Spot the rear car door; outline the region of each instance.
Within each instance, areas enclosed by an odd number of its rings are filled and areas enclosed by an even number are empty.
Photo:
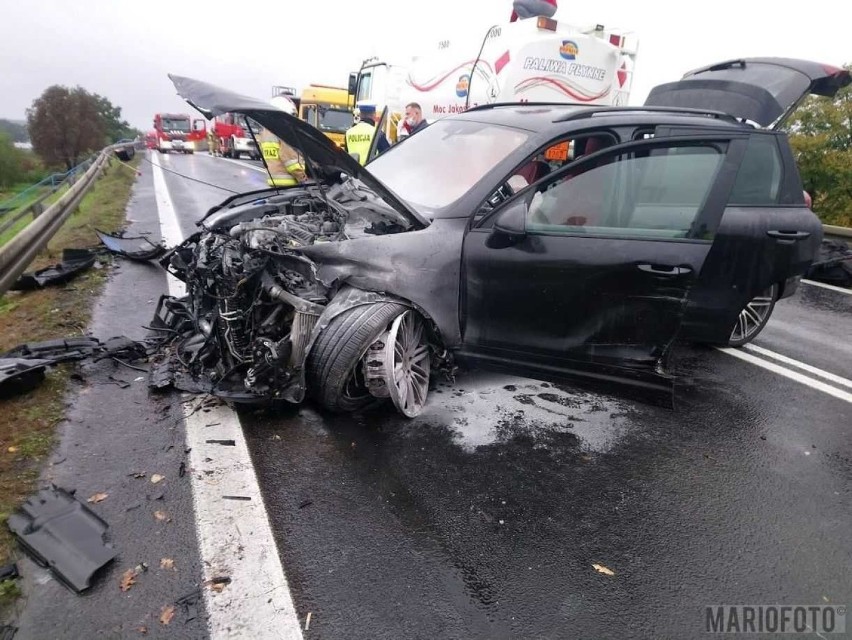
[[[820,221],[805,204],[801,184],[786,137],[780,133],[756,130],[751,133],[712,248],[707,258],[700,278],[692,291],[682,333],[684,337],[697,341],[726,344],[742,310],[750,303],[766,304],[772,297],[784,297],[794,292],[799,278],[805,274],[818,250],[822,234]],[[683,135],[689,131],[660,128],[657,135]]]
[[[629,385],[647,391],[670,391],[672,381],[662,371],[671,345],[681,324],[687,298],[710,250],[745,146],[746,136],[737,133],[642,141],[611,147],[570,165],[521,193],[479,223],[464,241],[462,310],[463,348],[461,355],[491,367],[545,377],[592,380]],[[506,230],[507,221],[516,220],[511,231]]]

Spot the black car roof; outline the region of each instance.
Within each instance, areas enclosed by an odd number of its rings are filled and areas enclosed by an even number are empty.
[[[675,124],[692,127],[753,129],[729,115],[719,112],[697,110],[644,107],[608,107],[562,104],[505,103],[477,107],[452,117],[457,119],[491,123],[531,131],[544,137],[560,135],[575,130],[587,129],[591,127],[606,127]]]

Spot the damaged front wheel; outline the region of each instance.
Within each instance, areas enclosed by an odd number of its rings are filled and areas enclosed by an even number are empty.
[[[310,352],[306,363],[308,388],[313,397],[329,410],[340,412],[350,412],[365,408],[376,399],[367,386],[362,359],[379,337],[386,333],[393,320],[408,310],[405,306],[394,303],[382,302],[353,308],[333,318],[325,329],[318,336]]]

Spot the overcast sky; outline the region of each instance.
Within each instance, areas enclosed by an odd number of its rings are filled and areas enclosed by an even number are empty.
[[[51,84],[78,85],[109,98],[133,126],[147,130],[156,111],[188,111],[186,106],[176,95],[166,73],[190,76],[264,99],[270,97],[272,84],[301,87],[312,82],[345,86],[349,71],[356,70],[363,59],[373,54],[399,63],[422,47],[466,31],[481,34],[492,24],[508,22],[512,0],[426,0],[420,1],[284,0],[262,2],[255,0],[188,2],[184,0],[2,0],[0,31],[0,117],[21,119],[34,99]],[[640,44],[630,104],[641,104],[652,86],[675,79],[691,68],[734,57],[770,55],[808,59],[836,65],[852,62],[852,3],[847,0],[813,0],[795,3],[795,14],[779,9],[780,4],[737,0],[686,3],[621,0],[574,2],[560,0],[556,18],[577,25],[599,24],[637,32]]]

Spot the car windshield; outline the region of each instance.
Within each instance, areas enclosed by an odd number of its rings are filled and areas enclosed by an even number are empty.
[[[188,119],[182,119],[162,118],[162,128],[166,131],[175,131],[190,132],[190,124]]]
[[[492,169],[527,140],[529,132],[502,126],[471,121],[446,119],[438,121],[369,163],[369,171],[409,204],[426,214],[449,205],[467,192]]]
[[[322,132],[344,133],[353,125],[353,116],[351,111],[345,109],[329,108],[319,106],[319,118],[318,127]]]

